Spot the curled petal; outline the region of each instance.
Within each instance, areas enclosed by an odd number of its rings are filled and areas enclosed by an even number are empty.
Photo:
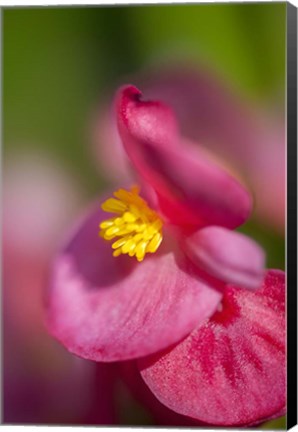
[[[127,133],[132,136],[135,140],[145,141],[153,145],[164,146],[172,146],[177,142],[178,134],[178,130],[175,117],[170,108],[161,102],[157,101],[152,101],[144,102],[140,100],[141,96],[141,92],[134,86],[129,85],[122,87],[119,91],[119,96],[116,102],[116,112],[118,116],[118,120],[124,126],[123,133],[127,128]],[[125,148],[130,147],[130,142],[129,140],[124,143]],[[132,145],[131,151],[134,150]]]
[[[214,425],[250,425],[284,414],[285,409],[285,274],[280,271],[270,270],[267,273],[261,290],[253,292],[230,286],[225,292],[221,311],[217,311],[205,324],[195,330],[183,341],[171,349],[140,360],[139,365],[143,377],[148,386],[160,401],[177,412]]]
[[[195,264],[213,276],[227,283],[250,289],[256,289],[260,287],[264,276],[264,272],[265,256],[262,248],[255,242],[243,234],[231,231],[221,227],[214,226],[201,229],[183,239],[183,249],[192,261]]]
[[[141,263],[127,256],[113,257],[110,244],[98,236],[98,224],[107,216],[100,210],[95,210],[83,220],[65,247],[54,262],[48,299],[48,324],[50,332],[70,351],[84,358],[97,361],[112,361],[140,357],[156,351],[175,343],[191,331],[195,326],[213,313],[221,298],[221,294],[199,279],[195,268],[185,256],[178,252],[174,254],[172,249],[167,247],[165,240],[157,253],[147,258]]]
[[[208,158],[204,152],[198,148],[188,147],[184,144],[172,125],[174,117],[169,115],[170,109],[164,105],[156,102],[144,102],[139,99],[141,94],[135,87],[129,86],[119,90],[117,102],[118,124],[120,135],[129,157],[142,178],[154,188],[157,194],[161,211],[173,224],[202,226],[211,225],[218,225],[230,228],[234,228],[242,224],[250,214],[251,208],[251,198],[248,192],[232,177]]]

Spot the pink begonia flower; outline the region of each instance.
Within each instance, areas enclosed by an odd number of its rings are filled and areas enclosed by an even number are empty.
[[[264,276],[264,252],[255,242],[233,230],[246,221],[251,212],[252,200],[246,188],[209,157],[208,153],[198,147],[188,146],[180,135],[175,117],[169,107],[160,102],[142,102],[140,91],[131,85],[119,89],[116,101],[118,127],[122,143],[138,178],[139,187],[134,185],[129,191],[121,188],[116,191],[113,198],[103,198],[102,210],[92,207],[69,235],[53,263],[48,300],[48,324],[50,332],[71,352],[84,358],[97,361],[112,361],[139,358],[143,376],[146,382],[163,404],[180,413],[201,422],[219,424],[253,424],[281,413],[284,406],[284,358],[282,353],[284,313],[276,303],[276,297],[283,299],[284,285],[266,275],[265,287],[260,290]],[[217,322],[219,330],[214,330],[216,336],[225,332],[224,341],[233,339],[233,353],[221,341],[214,358],[207,340],[198,341],[196,350],[189,350],[186,358],[179,363],[186,370],[175,370],[176,376],[182,387],[177,392],[177,399],[168,400],[171,393],[176,391],[173,375],[165,369],[164,377],[159,388],[155,380],[163,366],[164,348],[169,355],[203,329],[212,329]],[[201,411],[190,410],[198,399],[198,387],[191,384],[190,372],[202,363],[210,385]],[[213,411],[218,405],[211,405],[213,390],[220,407],[220,388],[224,400],[229,395],[235,402],[241,388],[243,392],[238,411],[224,415],[232,406],[223,407],[212,415],[208,409],[208,399]],[[248,344],[247,337],[265,333],[265,345],[261,343],[257,357]],[[255,395],[256,381],[260,387],[262,398],[266,394],[266,401],[256,406]],[[274,382],[267,354],[275,350],[277,355],[273,364]],[[273,397],[269,391],[270,384],[279,391]],[[217,361],[225,366],[217,377]],[[98,224],[101,230],[97,239]],[[280,289],[279,297],[274,293]]]
[[[138,189],[134,188],[129,192],[121,189],[101,205],[104,211],[119,213],[117,218],[107,219],[102,210],[96,209],[89,212],[70,237],[53,264],[49,302],[49,330],[72,352],[85,358],[98,361],[111,361],[135,358],[155,352],[176,342],[186,335],[215,311],[221,299],[221,289],[225,283],[236,281],[244,287],[253,289],[259,286],[263,277],[264,255],[260,247],[250,239],[231,230],[244,222],[251,212],[251,197],[244,187],[227,173],[211,162],[201,153],[185,152],[185,146],[181,146],[176,120],[170,108],[158,102],[141,102],[139,90],[132,86],[127,86],[119,91],[116,105],[120,135],[128,155],[137,171],[150,206],[139,195]],[[105,240],[99,239],[94,235],[100,222]],[[115,239],[113,256],[109,240]],[[226,244],[230,251],[225,255]],[[200,237],[196,247],[196,236]],[[123,222],[122,230],[118,229]]]
[[[24,153],[8,154],[4,161],[3,198],[3,371],[3,421],[7,423],[37,423],[84,424],[89,423],[112,424],[115,420],[113,410],[113,388],[108,365],[101,364],[99,368],[92,364],[70,355],[49,336],[44,324],[44,309],[43,298],[48,268],[55,245],[69,220],[77,210],[82,198],[75,180],[47,152],[28,152]]]

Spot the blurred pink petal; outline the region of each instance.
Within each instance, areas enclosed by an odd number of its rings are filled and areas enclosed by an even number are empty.
[[[4,163],[3,206],[3,310],[4,314],[3,335],[3,386],[3,420],[9,423],[50,423],[71,424],[88,422],[91,417],[93,422],[112,424],[115,420],[113,409],[113,379],[107,372],[107,365],[100,365],[101,373],[95,370],[95,365],[84,361],[70,355],[49,336],[44,326],[44,312],[43,297],[49,262],[53,250],[62,232],[81,200],[79,189],[74,179],[47,153],[28,153],[7,156]],[[94,414],[94,405],[97,405],[97,415]]]
[[[103,211],[95,210],[84,218],[54,262],[52,271],[48,306],[49,310],[48,323],[50,332],[72,352],[84,358],[99,361],[112,361],[139,357],[159,350],[177,341],[187,334],[197,325],[213,313],[222,295],[218,291],[210,287],[206,281],[200,279],[195,268],[179,250],[165,240],[159,252],[139,263],[126,256],[121,256],[116,259],[112,256],[110,245],[102,239],[97,237],[98,224],[103,218]]]
[[[70,216],[74,214],[79,205],[81,192],[79,186],[51,157],[40,152],[36,153],[20,154],[8,157],[4,162],[3,203],[3,238],[4,244],[9,244],[9,248],[25,255],[31,254],[44,256],[55,247],[59,234],[65,227]]]
[[[285,283],[285,273],[275,270],[268,270],[261,290],[255,292],[244,290],[231,286],[225,290],[221,309],[183,341],[173,348],[146,358],[139,360],[142,376],[151,390],[160,401],[170,408],[181,414],[189,416],[211,424],[225,426],[254,424],[284,414],[285,410]]]
[[[232,177],[218,166],[204,157],[204,153],[181,144],[182,140],[178,135],[171,116],[169,116],[169,108],[157,102],[141,102],[140,97],[141,93],[134,86],[126,86],[119,91],[117,100],[118,122],[119,129],[123,144],[131,160],[142,178],[154,188],[157,194],[161,211],[172,223],[182,225],[196,225],[200,227],[212,224],[221,225],[230,228],[235,228],[244,222],[249,216],[251,209],[251,198],[248,192]],[[168,130],[168,117],[170,125]]]
[[[245,175],[255,195],[255,212],[257,216],[266,222],[282,231],[285,223],[285,119],[284,115],[277,115],[264,108],[246,100],[209,69],[195,67],[191,65],[184,67],[172,65],[170,67],[148,72],[139,78],[138,82],[144,89],[144,93],[150,98],[158,98],[173,107],[182,130],[182,134],[195,141],[217,154],[224,161]]]
[[[41,152],[12,155],[6,158],[4,162],[3,205],[3,229],[4,275],[5,285],[10,286],[4,292],[7,310],[14,317],[11,324],[18,328],[27,337],[40,332],[44,334],[43,321],[44,316],[43,301],[43,288],[46,278],[48,262],[67,223],[78,207],[81,200],[79,187],[71,176],[66,173],[50,155]]]
[[[94,112],[90,126],[91,132],[92,147],[91,149],[95,159],[95,165],[101,175],[103,174],[105,178],[118,184],[121,182],[126,182],[133,179],[134,175],[130,166],[130,162],[124,150],[117,128],[117,124],[115,113],[113,107],[109,106],[109,109],[103,108],[99,108]]]
[[[277,120],[275,125],[273,122],[267,124],[266,132],[262,142],[255,151],[255,156],[250,158],[247,162],[247,169],[249,170],[250,182],[255,191],[255,212],[257,217],[273,228],[277,229],[281,235],[285,236],[285,220],[286,198],[286,160],[285,131],[284,126]]]
[[[213,276],[229,284],[234,284],[244,288],[257,289],[261,285],[264,275],[265,258],[263,249],[256,243],[245,235],[225,229],[221,227],[211,226],[197,231],[190,235],[186,236],[182,239],[183,249],[194,264],[206,271]]]

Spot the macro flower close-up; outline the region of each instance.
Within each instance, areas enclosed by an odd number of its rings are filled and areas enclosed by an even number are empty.
[[[252,209],[252,199],[246,188],[216,163],[202,150],[184,142],[179,133],[174,114],[169,107],[158,101],[143,101],[139,90],[133,86],[124,86],[117,92],[115,106],[120,137],[136,175],[136,184],[129,189],[119,188],[114,194],[93,207],[74,229],[54,260],[48,295],[48,324],[50,332],[73,353],[87,359],[97,361],[115,361],[141,358],[140,367],[145,381],[161,402],[178,412],[211,424],[231,425],[236,424],[250,425],[282,413],[285,406],[284,319],[284,274],[275,270],[264,272],[265,259],[263,249],[250,238],[234,230],[248,218]],[[239,410],[230,411],[223,405],[224,401],[236,400],[245,384],[247,388],[239,402]],[[255,386],[260,386],[258,401],[255,395]],[[253,339],[258,340],[258,350],[254,350]],[[273,398],[264,398],[268,391],[272,391]],[[171,349],[164,354],[161,349]],[[274,361],[269,359],[274,352]],[[210,410],[211,403],[216,405]]]
[[[287,115],[286,103],[287,3],[175,4],[8,8],[3,11],[3,423],[17,425],[139,427],[284,429],[292,408],[286,399],[288,314],[285,302],[290,275],[285,270]]]

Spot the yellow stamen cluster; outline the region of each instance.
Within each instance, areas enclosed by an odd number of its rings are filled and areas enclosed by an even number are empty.
[[[139,188],[135,186],[129,191],[120,189],[113,193],[114,197],[108,199],[100,206],[104,211],[118,215],[100,223],[101,230],[98,235],[109,241],[116,239],[112,246],[114,250],[113,256],[116,257],[122,254],[127,254],[131,257],[135,256],[138,261],[142,261],[147,253],[155,253],[162,241],[162,222],[156,212],[148,207],[146,201],[139,196]]]

